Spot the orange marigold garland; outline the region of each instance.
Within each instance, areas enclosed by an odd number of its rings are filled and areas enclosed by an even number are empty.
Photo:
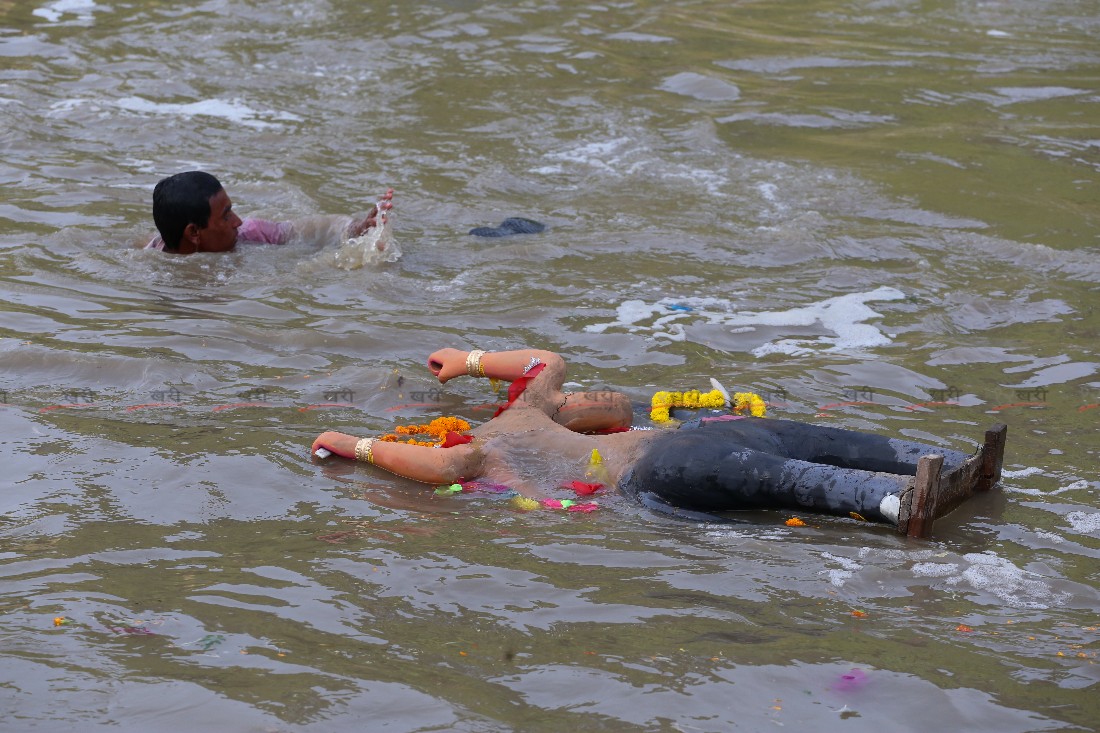
[[[385,435],[377,439],[386,442],[402,442],[415,445],[430,446],[443,445],[449,432],[462,433],[469,430],[471,426],[467,421],[456,417],[439,417],[426,424],[418,425],[396,426],[394,433]],[[399,436],[423,435],[431,436],[431,440],[419,440],[415,438],[406,439]]]

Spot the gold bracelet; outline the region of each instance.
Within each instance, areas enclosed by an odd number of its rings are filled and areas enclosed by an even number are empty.
[[[466,361],[466,368],[468,376],[477,377],[485,377],[485,372],[482,363],[482,357],[487,353],[483,350],[476,349],[469,352]]]
[[[356,443],[355,450],[355,457],[357,461],[366,462],[373,464],[374,460],[372,449],[375,438],[363,438]]]

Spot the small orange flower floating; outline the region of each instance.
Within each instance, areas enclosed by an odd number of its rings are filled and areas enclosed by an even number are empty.
[[[806,523],[798,517],[793,517],[786,520],[785,523],[787,526],[796,527],[801,527],[806,526]]]
[[[395,432],[383,436],[378,439],[385,442],[403,442],[415,445],[430,446],[443,445],[446,441],[449,433],[462,433],[469,430],[471,426],[467,421],[456,417],[439,417],[427,424],[419,425],[395,426]],[[404,439],[400,436],[420,435],[425,434],[431,437],[431,440],[418,440],[414,438]]]

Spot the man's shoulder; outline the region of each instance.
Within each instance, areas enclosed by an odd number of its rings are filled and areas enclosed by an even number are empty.
[[[238,230],[238,239],[241,241],[270,244],[284,244],[290,239],[294,225],[290,222],[277,222],[254,218],[244,218]]]

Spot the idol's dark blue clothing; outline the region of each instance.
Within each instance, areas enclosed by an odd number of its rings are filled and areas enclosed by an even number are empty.
[[[883,498],[905,490],[921,456],[933,453],[943,455],[945,472],[967,460],[966,454],[934,446],[855,431],[779,419],[725,416],[684,422],[679,429],[656,437],[623,481],[620,489],[651,507],[683,515],[749,509],[798,509],[847,516],[853,511],[870,520],[890,522],[897,520],[879,511]]]

